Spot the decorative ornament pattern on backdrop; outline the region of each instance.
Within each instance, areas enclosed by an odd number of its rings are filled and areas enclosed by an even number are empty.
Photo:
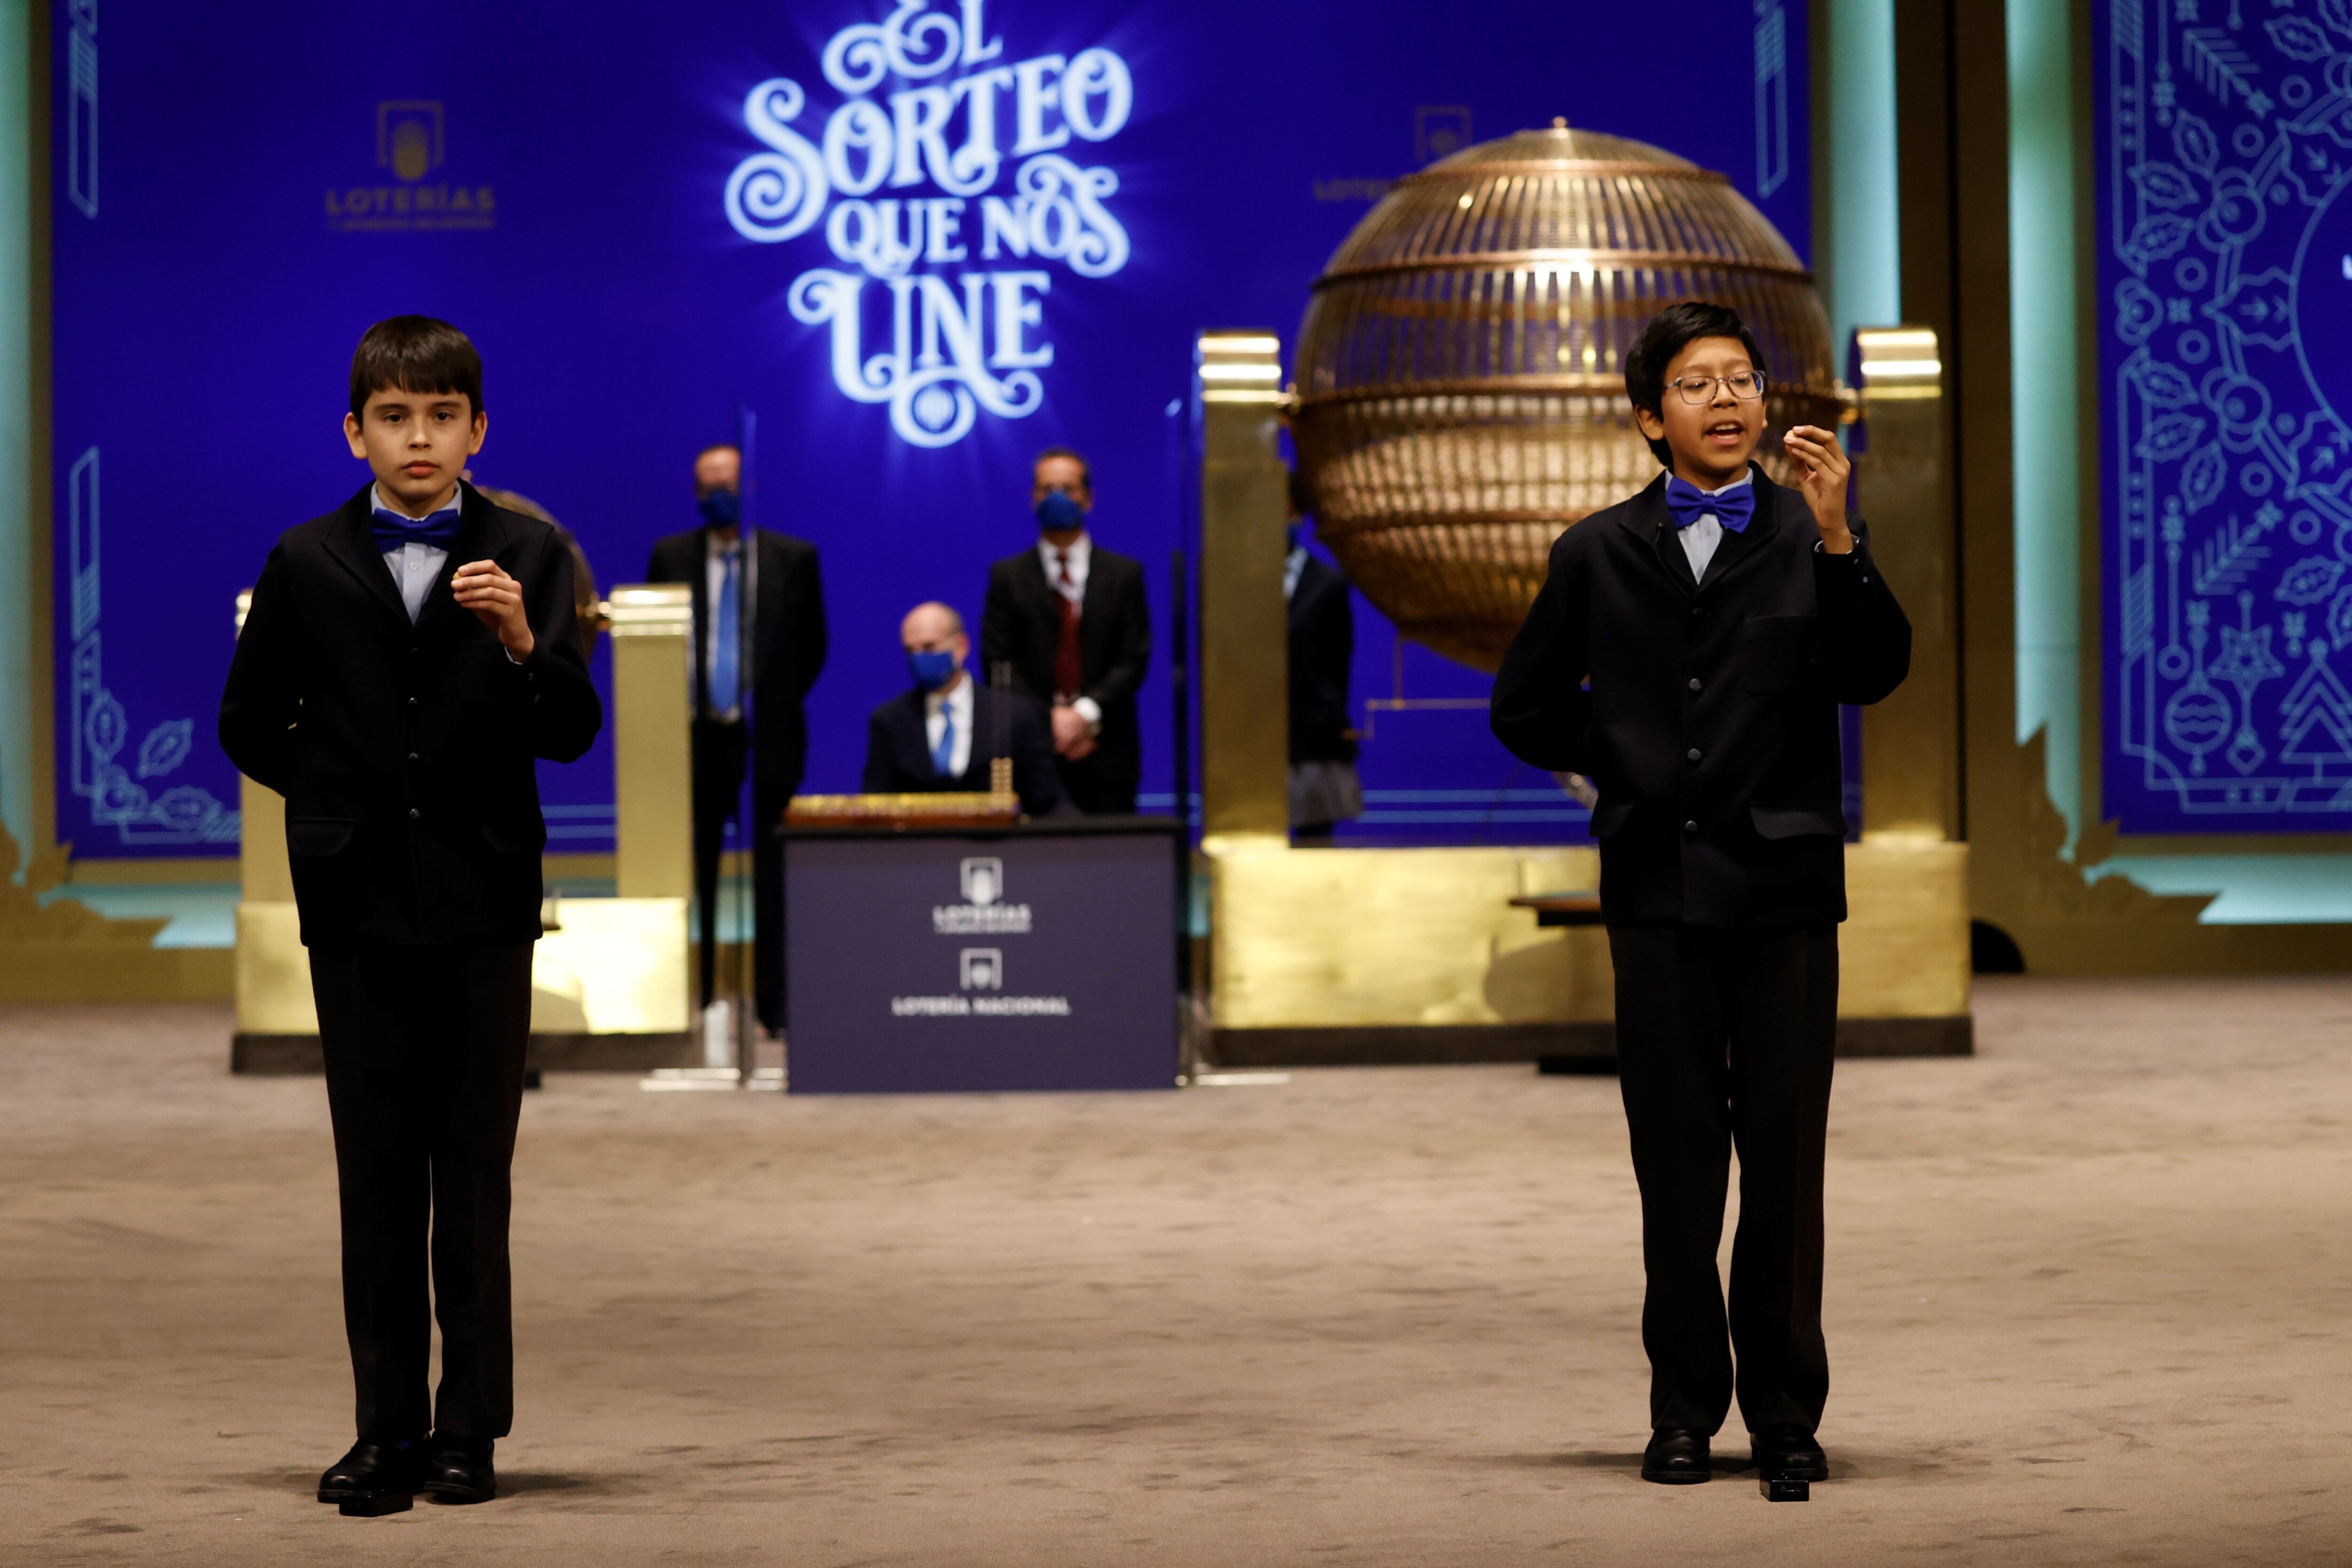
[[[102,662],[100,451],[92,446],[71,467],[66,489],[68,584],[68,613],[72,640],[68,688],[68,776],[72,794],[83,801],[89,830],[111,830],[121,845],[156,848],[237,843],[242,814],[199,786],[163,783],[191,754],[195,733],[193,716],[154,723],[127,758],[132,726],[124,707],[105,683]],[[79,837],[77,827],[68,826],[64,837]]]
[[[2352,817],[2352,0],[2109,0],[2105,14],[2101,338],[2106,410],[2105,573],[2109,626],[2107,810],[2129,830],[2339,827]]]

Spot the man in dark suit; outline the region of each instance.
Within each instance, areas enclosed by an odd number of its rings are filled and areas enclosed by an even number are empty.
[[[868,742],[861,787],[868,793],[985,792],[991,788],[991,763],[1000,755],[1012,759],[1014,789],[1031,817],[1075,813],[1055,769],[1046,713],[1035,701],[1015,691],[979,688],[964,668],[970,645],[961,616],[950,606],[935,602],[917,605],[902,621],[901,635],[912,682],[910,689],[876,708],[870,717]]]
[[[1135,698],[1148,664],[1151,638],[1140,563],[1095,546],[1085,525],[1093,503],[1089,470],[1083,458],[1063,447],[1040,453],[1033,470],[1033,505],[1041,528],[1037,546],[992,564],[983,609],[981,638],[983,668],[1010,664],[1013,683],[1050,708],[1049,720],[1058,770],[1069,797],[1087,815],[1132,813],[1140,776],[1140,743]]]
[[[824,666],[828,645],[817,552],[813,543],[764,529],[741,529],[741,457],[735,446],[708,447],[694,461],[694,482],[703,525],[657,540],[646,570],[647,583],[687,583],[692,591],[695,641],[693,746],[694,839],[699,930],[699,996],[705,1009],[714,1000],[719,868],[727,822],[739,805],[749,758],[752,803],[747,828],[755,868],[754,990],[758,1018],[772,1032],[781,1029],[783,1009],[781,844],[774,832],[804,773],[807,734],[803,702]]]
[[[281,795],[302,940],[310,952],[339,1175],[344,1309],[356,1385],[357,1444],[320,1479],[319,1499],[364,1508],[422,1489],[454,1501],[485,1501],[497,1491],[491,1448],[512,1425],[513,1362],[508,1240],[511,1161],[520,1103],[542,889],[535,760],[572,761],[589,748],[603,721],[578,637],[570,551],[547,523],[496,508],[458,478],[485,435],[480,361],[465,335],[447,323],[413,315],[380,322],[363,337],[352,365],[346,438],[376,479],[341,507],[283,533],[263,564],[232,659],[217,723],[222,747],[242,773]],[[427,1400],[432,1315],[444,1332],[438,1396]]]
[[[1353,644],[1352,605],[1349,584],[1337,571],[1308,552],[1301,539],[1301,520],[1314,510],[1303,476],[1294,470],[1290,477],[1289,551],[1285,563],[1284,588],[1287,603],[1289,815],[1295,840],[1310,843],[1329,841],[1336,823],[1362,814],[1362,795],[1355,765],[1360,750],[1349,721],[1349,700]]]
[[[1845,917],[1838,705],[1883,700],[1907,674],[1910,627],[1844,505],[1849,463],[1829,431],[1798,426],[1782,437],[1801,488],[1775,485],[1750,459],[1765,431],[1763,355],[1735,311],[1687,301],[1654,317],[1626,358],[1626,386],[1640,427],[1668,470],[1634,498],[1575,522],[1552,547],[1548,577],[1496,679],[1492,728],[1512,752],[1539,767],[1584,774],[1599,789],[1591,829],[1601,847],[1601,899],[1615,973],[1618,1061],[1643,1210],[1653,1436],[1643,1463],[1644,1479],[1675,1484],[1709,1479],[1709,1442],[1736,1396],[1765,1476],[1824,1479],[1827,1463],[1815,1436],[1829,1385],[1822,1328],[1822,1182],[1837,1000],[1837,923]],[[1717,1265],[1730,1152],[1737,1144],[1742,1191],[1727,1316]]]

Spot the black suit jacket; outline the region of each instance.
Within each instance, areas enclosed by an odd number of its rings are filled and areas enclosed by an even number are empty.
[[[1135,695],[1146,673],[1150,646],[1150,632],[1140,563],[1097,545],[1091,549],[1080,616],[1082,695],[1094,700],[1103,716],[1096,751],[1087,759],[1100,779],[1130,786],[1140,778],[1140,744]],[[981,623],[982,672],[989,675],[999,662],[1010,662],[1013,682],[1041,703],[1055,696],[1055,669],[1061,632],[1061,602],[1034,546],[992,564]]]
[[[1726,532],[1702,583],[1695,583],[1664,500],[1664,475],[1632,500],[1575,522],[1552,547],[1548,578],[1496,676],[1491,711],[1494,732],[1516,755],[1540,767],[1585,773],[1600,792],[1591,830],[1601,845],[1603,916],[1610,923],[1727,926],[1832,922],[1845,918],[1838,704],[1877,702],[1907,674],[1911,631],[1855,521],[1856,549],[1843,557],[1817,550],[1818,530],[1802,496],[1754,469],[1758,511],[1744,533]]]
[[[572,598],[572,556],[550,524],[494,507],[469,486],[463,489],[461,531],[414,626],[369,529],[371,494],[365,488],[339,510],[284,532],[264,563],[230,667],[217,726],[223,749],[243,773],[285,796],[289,849],[305,944],[338,952],[366,944],[494,945],[535,940],[541,933],[542,824],[533,760],[574,761],[601,729],[602,710],[581,648]],[[451,597],[450,578],[459,565],[488,557],[519,580],[536,647],[518,667],[489,628]]]
[[[927,738],[925,694],[913,689],[873,710],[861,789],[870,793],[985,792],[990,786],[990,763],[997,755],[995,717],[999,703],[1009,703],[1007,754],[1013,760],[1014,786],[1029,816],[1064,815],[1074,811],[1055,768],[1049,721],[1041,705],[1019,693],[1001,694],[983,687],[974,689],[973,736],[966,768],[961,774],[943,776],[935,772]]]
[[[828,643],[816,548],[811,542],[764,530],[751,530],[752,650],[746,679],[751,684],[754,786],[791,794],[804,776],[807,740],[803,701],[826,660]],[[708,528],[697,528],[660,538],[653,548],[645,581],[690,585],[694,617],[694,679],[698,717],[707,713],[707,703]]]
[[[1310,554],[1306,558],[1287,605],[1289,761],[1294,763],[1356,760],[1359,748],[1349,735],[1349,690],[1353,642],[1352,608],[1349,584],[1338,572]]]

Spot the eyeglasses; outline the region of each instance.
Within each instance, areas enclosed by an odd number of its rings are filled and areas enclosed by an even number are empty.
[[[1687,405],[1703,405],[1715,400],[1717,384],[1727,387],[1738,401],[1752,401],[1762,396],[1767,380],[1761,372],[1748,370],[1724,376],[1685,375],[1668,384]]]

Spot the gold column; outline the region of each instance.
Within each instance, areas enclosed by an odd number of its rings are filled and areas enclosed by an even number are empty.
[[[691,898],[693,890],[691,769],[690,756],[692,616],[689,587],[666,584],[614,587],[606,605],[613,641],[616,826],[616,893],[621,898]]]
[[[652,1068],[699,1060],[698,1046],[688,1033],[692,1012],[688,910],[693,889],[690,731],[692,616],[690,588],[667,584],[616,586],[603,606],[613,640],[613,700],[609,710],[614,742],[616,897],[564,899],[534,952],[532,1022],[536,1059],[548,1068]]]
[[[1287,475],[1276,446],[1282,400],[1279,338],[1267,330],[1202,332],[1196,342],[1196,391],[1202,416],[1202,529],[1199,563],[1202,782],[1204,833],[1288,836],[1286,613],[1281,589],[1287,511]]]
[[[1862,416],[1867,426],[1867,450],[1857,458],[1861,510],[1873,525],[1870,548],[1909,616],[1914,637],[1909,678],[1891,697],[1863,712],[1864,836],[1949,842],[1961,838],[1955,542],[1941,359],[1937,336],[1930,328],[1906,326],[1857,331],[1854,337],[1861,368]]]
[[[292,902],[294,895],[284,828],[284,799],[277,793],[240,774],[240,897],[245,902]],[[236,595],[235,626],[239,637],[250,608],[251,590]]]
[[[1969,1034],[1970,944],[1967,844],[1962,841],[1956,547],[1947,410],[1939,339],[1931,328],[1907,326],[1858,331],[1854,336],[1868,449],[1857,458],[1861,511],[1873,523],[1872,552],[1911,620],[1913,637],[1909,677],[1891,697],[1863,710],[1863,842],[1847,852],[1847,877],[1852,916],[1843,931],[1841,1016],[1903,1020],[1942,1028],[1940,1049],[1966,1048]]]
[[[306,953],[302,946],[285,835],[285,802],[278,793],[240,774],[240,901],[236,913],[235,999],[237,1045],[233,1047],[233,1066],[243,1063],[246,1041],[254,1037],[311,1036],[318,1031]],[[236,595],[235,626],[240,637],[250,605],[250,590]]]

